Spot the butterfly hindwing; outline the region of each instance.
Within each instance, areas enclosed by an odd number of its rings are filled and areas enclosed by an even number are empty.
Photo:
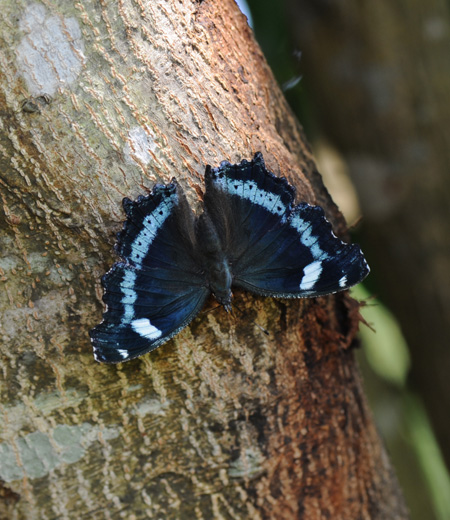
[[[103,322],[91,331],[95,358],[102,362],[119,362],[133,358],[153,350],[176,334],[190,322],[201,309],[209,293],[208,289],[192,285],[192,280],[174,280],[174,272],[159,269],[157,278],[150,270],[138,269],[128,264],[116,263],[103,279],[105,291],[104,300],[107,306]]]
[[[226,227],[229,220],[233,221],[232,230],[223,240],[223,247],[230,261],[234,285],[259,294],[282,297],[306,297],[327,294],[346,289],[360,282],[370,271],[358,246],[346,244],[335,236],[321,208],[303,203],[293,207],[294,189],[285,179],[276,177],[266,169],[261,154],[257,154],[252,162],[243,161],[238,166],[223,162],[219,168],[207,171],[206,180],[205,206],[218,228]],[[215,200],[219,200],[221,207],[232,208],[232,217],[216,210]]]
[[[210,292],[205,283],[195,251],[194,218],[180,187],[174,182],[167,186],[157,185],[149,196],[138,198],[135,202],[124,198],[124,206],[128,219],[118,237],[116,248],[124,261],[115,264],[102,280],[105,291],[103,298],[107,306],[103,322],[90,332],[96,359],[103,362],[119,362],[136,357],[154,349],[185,327],[199,312]]]

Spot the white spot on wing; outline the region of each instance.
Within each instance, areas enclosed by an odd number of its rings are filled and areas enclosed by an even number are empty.
[[[155,150],[157,146],[151,135],[141,126],[135,126],[128,133],[129,142],[124,146],[124,154],[129,162],[139,162],[147,164],[151,161],[152,157],[149,152]]]
[[[347,282],[347,275],[344,275],[344,276],[340,278],[339,282],[339,286],[342,288],[346,286]]]
[[[127,350],[123,349],[117,349],[117,351],[123,359],[125,359],[129,357],[129,354]]]
[[[132,325],[133,330],[141,336],[151,340],[159,338],[162,334],[161,330],[157,329],[154,325],[151,324],[150,320],[146,318],[141,318],[143,319],[138,319],[131,322],[131,327]]]
[[[308,265],[304,269],[304,274],[301,281],[299,288],[302,290],[308,290],[312,289],[318,280],[323,270],[321,261],[315,261]]]
[[[74,82],[80,73],[84,61],[82,36],[78,21],[74,18],[62,18],[55,16],[51,16],[47,9],[41,4],[35,3],[27,6],[19,24],[21,29],[25,34],[17,48],[17,60],[18,68],[25,80],[31,94],[38,95],[43,92],[52,95],[61,87],[65,87]]]

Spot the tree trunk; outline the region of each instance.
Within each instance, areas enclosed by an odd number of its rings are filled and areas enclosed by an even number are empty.
[[[232,0],[217,3],[184,1],[82,2],[61,5],[15,2],[4,6],[0,32],[2,41],[1,91],[1,274],[4,290],[0,293],[2,357],[0,472],[0,519],[68,518],[262,519],[269,518],[397,519],[408,517],[397,484],[367,408],[352,351],[359,319],[356,305],[346,294],[304,301],[278,301],[236,292],[235,302],[246,311],[235,321],[220,310],[202,315],[173,340],[151,354],[122,365],[101,365],[94,361],[87,332],[102,316],[100,277],[116,259],[111,250],[122,221],[121,199],[147,192],[155,181],[166,182],[174,175],[183,186],[192,204],[197,202],[205,165],[248,158],[262,150],[270,170],[287,176],[298,188],[298,200],[321,203],[338,233],[346,233],[342,217],[325,192],[299,125],[289,110],[242,15]],[[255,322],[270,330],[270,337],[262,335]]]
[[[349,164],[360,195],[364,216],[365,242],[380,292],[397,315],[410,348],[412,360],[412,380],[423,396],[447,462],[450,468],[450,423],[447,416],[450,406],[450,381],[448,375],[450,364],[450,236],[448,229],[450,218],[450,178],[448,174],[450,162],[450,69],[447,64],[450,53],[450,9],[448,3],[433,0],[429,2],[319,2],[311,1],[291,2],[290,20],[297,20],[292,32],[303,51],[305,78],[319,108],[323,129],[344,154]]]

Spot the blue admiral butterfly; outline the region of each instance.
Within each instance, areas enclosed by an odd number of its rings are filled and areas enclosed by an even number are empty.
[[[218,168],[206,167],[205,178],[204,211],[197,218],[193,213],[180,186],[174,178],[169,185],[156,184],[149,196],[139,196],[135,202],[125,198],[123,204],[127,219],[118,237],[116,250],[122,258],[102,279],[105,292],[103,299],[107,306],[103,321],[90,332],[96,361],[110,363],[122,362],[149,352],[167,341],[190,323],[200,311],[211,293],[227,311],[231,310],[232,297],[231,286],[242,288],[259,295],[284,298],[314,297],[344,290],[362,281],[370,271],[359,246],[344,243],[335,236],[321,208],[303,203],[294,206],[295,188],[266,169],[261,152],[250,162],[245,160],[235,165],[223,161]]]

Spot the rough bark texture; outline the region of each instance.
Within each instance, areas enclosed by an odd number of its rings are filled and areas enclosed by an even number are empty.
[[[236,293],[235,302],[247,312],[236,321],[221,311],[202,315],[172,341],[143,358],[118,366],[98,365],[93,359],[87,331],[100,320],[102,307],[99,278],[113,262],[112,244],[123,219],[120,203],[123,196],[134,197],[150,188],[155,180],[166,182],[175,175],[195,204],[205,164],[216,164],[225,158],[235,162],[261,149],[271,170],[285,174],[297,186],[300,199],[323,204],[338,233],[344,233],[344,222],[323,188],[299,125],[291,114],[235,2],[149,1],[46,3],[11,2],[3,7],[0,20],[1,194],[1,368],[0,519],[98,518],[235,519],[293,518],[314,519],[395,519],[407,517],[397,484],[369,414],[351,349],[358,323],[358,310],[346,294],[305,301],[277,301]],[[254,325],[255,321],[272,332],[268,338]]]
[[[364,216],[365,243],[377,282],[377,288],[398,316],[411,351],[412,361],[412,379],[424,398],[447,462],[450,466],[450,424],[448,412],[450,408],[450,319],[450,235],[448,231],[450,219],[450,131],[450,70],[448,63],[450,52],[450,10],[448,2],[433,1],[321,2],[305,0],[288,2],[292,8],[289,19],[296,21],[292,33],[303,52],[305,79],[320,111],[322,128],[344,154],[349,164],[360,195]]]

